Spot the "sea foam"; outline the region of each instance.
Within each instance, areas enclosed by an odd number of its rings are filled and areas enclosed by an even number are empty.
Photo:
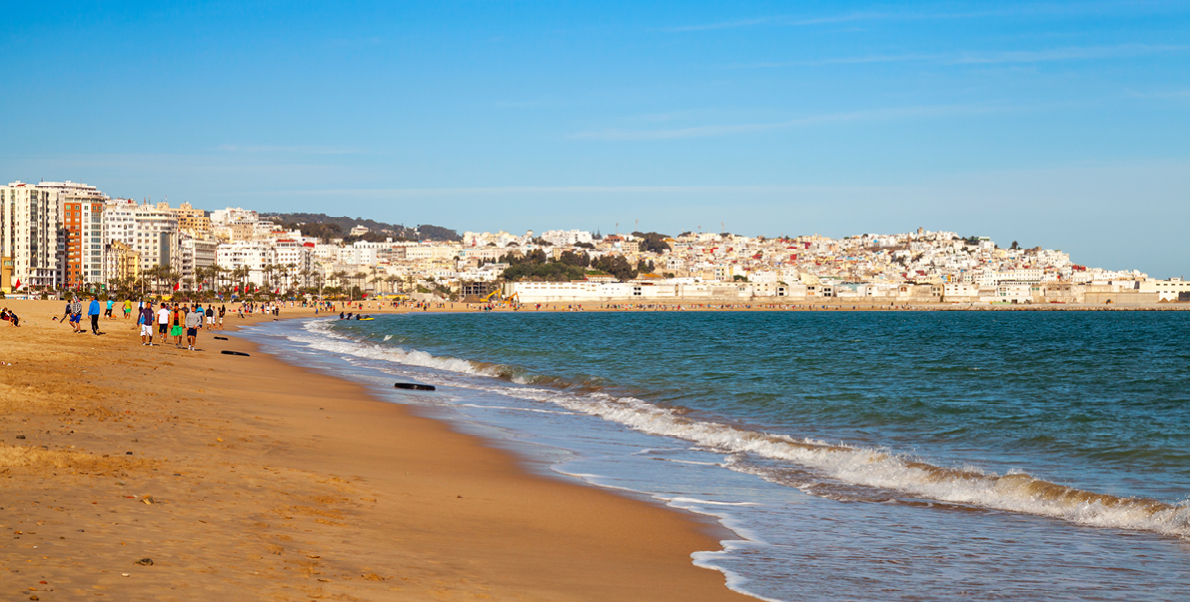
[[[311,321],[304,327],[310,336],[294,335],[291,339],[325,351],[362,358],[435,369],[464,375],[507,379],[524,386],[489,386],[475,379],[448,383],[453,386],[482,390],[534,402],[545,403],[614,422],[643,433],[677,438],[736,457],[725,466],[741,472],[756,472],[737,458],[753,456],[808,470],[819,479],[861,487],[879,489],[942,502],[1056,518],[1082,525],[1147,531],[1190,539],[1190,503],[1171,504],[1149,499],[1119,497],[1072,488],[1013,471],[1002,475],[969,467],[959,468],[943,467],[893,452],[750,430],[715,421],[689,417],[674,409],[658,406],[630,396],[616,396],[603,391],[579,392],[530,386],[534,379],[521,376],[510,378],[507,366],[487,365],[457,358],[437,357],[425,352],[358,341],[331,331],[329,321]],[[815,487],[806,487],[808,493],[816,494]]]

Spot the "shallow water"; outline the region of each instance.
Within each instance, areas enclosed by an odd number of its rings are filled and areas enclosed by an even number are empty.
[[[507,445],[557,471],[601,485],[641,491],[673,505],[716,516],[742,536],[723,553],[700,554],[696,561],[726,571],[732,587],[771,599],[1184,599],[1190,577],[1190,353],[1190,316],[1178,313],[979,312],[877,313],[527,313],[385,315],[367,323],[332,320],[268,323],[248,333],[294,361],[370,383],[394,401],[415,404]],[[397,393],[390,388],[395,379],[438,384],[436,394]]]

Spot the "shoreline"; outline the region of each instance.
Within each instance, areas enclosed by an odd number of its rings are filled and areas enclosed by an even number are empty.
[[[287,363],[234,336],[235,328],[272,317],[227,318],[229,341],[214,341],[217,331],[199,333],[200,352],[138,346],[133,321],[100,319],[107,336],[73,335],[68,326],[50,321],[60,303],[5,301],[23,320],[19,329],[3,323],[0,392],[4,436],[0,436],[0,479],[7,487],[0,523],[11,535],[0,554],[0,569],[10,575],[8,593],[47,600],[86,594],[128,599],[180,599],[239,597],[282,600],[319,598],[364,599],[471,597],[580,600],[607,599],[749,599],[726,588],[723,573],[694,566],[692,552],[719,550],[727,529],[703,517],[581,483],[532,474],[515,455],[399,405],[374,397],[365,387]],[[313,312],[284,308],[279,319],[313,317]],[[224,356],[222,349],[244,350],[252,357]]]

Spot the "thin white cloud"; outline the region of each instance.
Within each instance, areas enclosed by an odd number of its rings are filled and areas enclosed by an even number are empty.
[[[1139,91],[1130,91],[1127,95],[1137,98],[1169,100],[1190,100],[1190,89],[1186,90],[1158,91],[1143,92]]]
[[[1122,58],[1188,50],[1190,46],[1168,45],[1127,44],[1125,45],[1094,47],[1075,47],[1059,48],[1035,51],[1008,51],[992,53],[974,53],[956,56],[944,61],[953,64],[1035,63],[1039,62]]]
[[[637,140],[661,140],[736,135],[786,129],[832,123],[912,118],[917,117],[985,113],[1003,109],[982,105],[945,105],[933,106],[889,108],[809,116],[785,121],[763,123],[706,125],[683,128],[642,130],[610,129],[574,133],[568,138],[577,139],[624,141]]]
[[[340,147],[309,146],[259,145],[241,145],[223,144],[216,149],[223,152],[250,153],[275,153],[317,155],[336,155],[355,154],[361,152],[357,149]]]
[[[370,198],[394,198],[499,195],[515,194],[520,195],[561,194],[673,194],[724,193],[751,194],[873,192],[886,187],[844,186],[751,185],[704,186],[698,185],[657,185],[653,186],[512,186],[490,187],[419,188],[339,189],[255,191],[241,193],[246,196],[274,195],[285,196],[350,196]]]
[[[764,16],[708,23],[666,27],[662,31],[678,33],[722,30],[769,25],[790,27],[862,21],[889,20],[906,21],[968,19],[995,17],[1041,15],[1102,15],[1123,12],[1133,15],[1146,10],[1158,12],[1185,12],[1185,5],[1179,2],[1159,1],[1140,2],[1133,0],[1111,0],[1103,2],[1085,2],[1072,5],[1044,3],[999,7],[987,10],[956,12],[857,12],[815,17],[800,17],[785,15]]]
[[[907,62],[934,62],[951,65],[982,64],[1033,63],[1063,61],[1112,59],[1176,52],[1188,50],[1190,46],[1137,44],[1124,44],[1113,46],[1081,47],[1069,47],[1039,50],[1005,51],[989,53],[969,52],[953,53],[873,55],[784,62],[769,62],[729,65],[731,69],[752,69],[800,66],[813,66]]]
[[[684,32],[705,31],[725,29],[731,29],[771,23],[777,18],[774,17],[761,17],[763,18],[742,19],[731,21],[670,27],[663,28],[663,31],[674,32]]]

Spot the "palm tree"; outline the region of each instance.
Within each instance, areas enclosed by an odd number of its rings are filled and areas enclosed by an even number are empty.
[[[337,271],[332,274],[333,279],[336,281],[336,285],[340,288],[342,288],[344,279],[349,275],[346,271]]]
[[[366,275],[363,271],[359,271],[352,276],[353,279],[359,283],[355,285],[363,291],[363,285],[366,281]],[[354,288],[351,289],[353,299]]]

